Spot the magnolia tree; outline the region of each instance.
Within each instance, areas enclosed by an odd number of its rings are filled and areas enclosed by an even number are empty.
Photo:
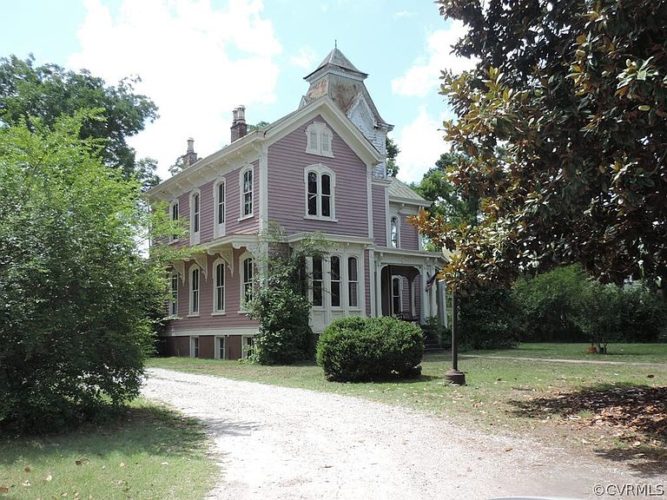
[[[667,2],[663,0],[601,1],[597,2],[530,0],[517,1],[440,0],[440,13],[449,19],[462,21],[470,30],[454,47],[456,55],[478,59],[475,69],[457,74],[443,72],[441,89],[458,118],[445,123],[446,137],[457,154],[447,177],[466,198],[479,200],[480,213],[474,224],[464,220],[451,221],[441,214],[421,214],[416,220],[422,232],[441,245],[457,251],[444,271],[445,277],[462,289],[474,290],[491,282],[510,283],[520,272],[545,270],[564,263],[579,262],[594,276],[606,282],[620,283],[628,276],[643,277],[660,286],[667,271]]]

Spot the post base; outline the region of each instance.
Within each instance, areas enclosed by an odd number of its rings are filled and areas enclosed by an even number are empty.
[[[465,374],[457,370],[452,369],[445,374],[445,378],[450,384],[455,385],[466,385],[465,378]]]

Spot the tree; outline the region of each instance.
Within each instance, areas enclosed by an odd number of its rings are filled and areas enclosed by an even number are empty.
[[[0,427],[32,432],[51,431],[96,415],[104,409],[118,407],[139,393],[144,359],[152,344],[151,326],[145,313],[164,300],[165,281],[159,260],[142,258],[137,243],[145,239],[148,225],[147,212],[141,208],[141,184],[135,179],[125,179],[120,170],[109,169],[99,158],[100,142],[92,139],[80,140],[81,127],[97,118],[93,115],[80,113],[73,117],[62,117],[48,125],[35,118],[29,124],[0,128],[0,394]]]
[[[136,78],[125,78],[115,86],[108,85],[101,79],[84,70],[78,73],[53,64],[35,66],[33,57],[22,60],[14,56],[0,59],[0,124],[15,125],[26,123],[30,129],[34,129],[33,120],[38,117],[42,125],[53,127],[61,115],[72,115],[82,109],[102,110],[104,120],[99,118],[99,114],[85,119],[80,128],[80,139],[94,138],[103,140],[101,156],[106,165],[120,169],[126,177],[136,176],[147,185],[155,185],[160,181],[154,173],[155,164],[153,160],[137,161],[134,149],[128,145],[126,139],[143,130],[146,122],[157,118],[157,106],[147,97],[135,93],[134,87],[140,80]]]
[[[667,258],[667,0],[647,0],[583,2],[568,0],[556,4],[546,0],[522,0],[509,6],[507,1],[439,0],[441,15],[462,21],[471,29],[454,47],[456,55],[480,59],[474,70],[456,75],[443,71],[441,93],[447,97],[459,120],[445,122],[446,138],[462,155],[450,180],[464,192],[479,192],[482,216],[477,226],[451,227],[441,218],[422,215],[417,219],[422,230],[438,242],[459,252],[444,272],[461,287],[474,288],[493,282],[511,282],[518,273],[546,270],[560,264],[580,262],[588,272],[606,282],[622,282],[628,275],[649,277],[659,284],[665,281]],[[504,145],[504,155],[496,155],[497,145]]]
[[[449,179],[459,155],[455,153],[443,153],[432,168],[425,173],[420,183],[414,189],[427,200],[433,200],[432,206],[428,208],[428,213],[433,215],[437,214],[442,215],[449,224],[456,226],[463,224],[476,225],[479,213],[479,197],[474,193],[464,193],[453,183]]]
[[[399,167],[396,163],[396,158],[400,152],[397,144],[391,138],[387,137],[386,140],[386,171],[388,176],[395,177],[398,173]]]

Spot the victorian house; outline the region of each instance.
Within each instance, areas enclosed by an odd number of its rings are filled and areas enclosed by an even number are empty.
[[[261,240],[271,224],[281,226],[289,245],[299,245],[299,241],[317,231],[328,243],[326,257],[307,260],[312,331],[319,333],[333,320],[351,315],[368,316],[392,315],[423,324],[438,311],[437,289],[426,284],[441,264],[443,255],[424,251],[416,228],[407,222],[409,217],[430,204],[399,180],[385,175],[386,135],[394,127],[383,120],[364,84],[368,75],[360,71],[336,48],[305,79],[310,86],[295,111],[256,131],[248,133],[243,106],[234,110],[230,145],[204,158],[198,159],[190,140],[182,171],[149,191],[149,199],[167,201],[172,220],[186,220],[189,228],[187,237],[173,238],[168,244],[197,247],[188,257],[172,264],[170,318],[164,342],[167,354],[226,359],[247,357],[259,324],[248,317],[244,305],[252,296],[254,279],[268,247]]]

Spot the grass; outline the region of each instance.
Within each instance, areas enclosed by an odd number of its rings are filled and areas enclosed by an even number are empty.
[[[657,344],[645,344],[609,343],[608,348],[608,354],[604,355],[592,354],[585,352],[591,344],[583,343],[521,343],[518,348],[509,350],[497,350],[469,351],[461,354],[469,354],[489,356],[498,355],[516,357],[584,360],[591,361],[604,361],[642,363],[667,363],[667,343]]]
[[[216,464],[207,454],[207,439],[200,424],[191,419],[185,418],[168,409],[139,399],[133,404],[124,417],[106,425],[88,425],[74,432],[38,437],[0,438],[0,497],[27,498],[157,499],[202,498],[211,487],[217,472]]]
[[[186,358],[158,358],[150,360],[149,366],[159,367],[289,387],[294,387],[353,396],[428,412],[459,423],[497,432],[528,432],[545,441],[601,448],[606,450],[618,448],[622,439],[631,439],[623,431],[612,427],[591,427],[593,413],[586,409],[579,414],[560,414],[548,412],[539,415],[522,412],[521,407],[532,400],[560,399],[562,393],[569,393],[602,387],[639,387],[658,388],[667,384],[667,353],[662,346],[642,344],[643,351],[634,345],[624,348],[625,354],[613,359],[633,361],[639,358],[662,364],[626,365],[578,364],[551,362],[547,359],[542,362],[486,357],[460,359],[459,368],[466,373],[467,385],[460,387],[446,385],[443,376],[450,366],[449,355],[426,355],[422,364],[422,378],[413,380],[354,383],[338,383],[326,381],[320,368],[313,364],[290,366],[262,366],[233,361],[210,360]],[[577,360],[579,346],[559,344],[539,352],[546,358],[549,351],[559,358],[568,356]],[[494,351],[496,355],[513,356],[521,350]],[[526,349],[524,356],[529,357],[536,350]],[[614,356],[594,356],[594,359],[608,359]],[[646,442],[651,442],[655,436],[646,436]]]

